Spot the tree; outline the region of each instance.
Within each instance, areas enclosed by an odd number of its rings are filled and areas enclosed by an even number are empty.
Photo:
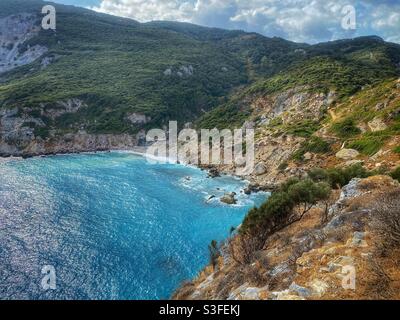
[[[241,238],[235,242],[240,244],[240,250],[244,254],[246,261],[250,260],[255,251],[262,250],[268,237],[277,232],[302,219],[306,213],[310,211],[319,201],[326,201],[329,199],[331,190],[330,185],[326,182],[315,182],[310,179],[306,179],[302,180],[294,178],[282,184],[278,191],[273,193],[269,199],[259,208],[253,208],[246,217],[240,230],[238,237]]]

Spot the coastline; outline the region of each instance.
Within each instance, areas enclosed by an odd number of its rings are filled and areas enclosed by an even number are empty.
[[[136,154],[136,155],[152,159],[156,161],[161,161],[168,162],[168,159],[146,155],[146,147],[136,146],[129,148],[97,148],[89,150],[80,151],[71,149],[73,150],[54,152],[24,153],[20,155],[0,153],[0,163],[13,160],[22,160],[32,158],[48,157],[53,156],[67,155],[90,154],[107,153],[114,152]],[[176,164],[195,167],[203,171],[207,171],[210,178],[215,178],[221,176],[221,175],[230,176],[236,179],[243,181],[248,185],[250,193],[247,194],[262,192],[269,192],[275,190],[269,186],[260,186],[252,176],[247,176],[245,177],[236,175],[234,170],[227,168],[221,168],[221,166],[197,164],[197,165],[182,163],[178,161]]]

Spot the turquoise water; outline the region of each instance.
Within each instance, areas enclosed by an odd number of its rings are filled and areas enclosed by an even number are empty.
[[[249,208],[265,200],[265,194],[246,196],[240,193],[246,183],[229,177],[209,179],[205,172],[195,168],[177,165],[150,164],[142,157],[127,153],[99,153],[101,154],[68,155],[22,160],[13,160],[0,163],[0,299],[166,299],[183,280],[194,277],[208,262],[208,245],[212,239],[222,240],[228,236],[231,226],[238,226]],[[43,290],[41,283],[43,277],[42,268],[46,265],[54,266],[56,274],[56,290]],[[227,206],[218,201],[217,197],[232,191],[238,193],[239,203],[235,206]],[[210,195],[218,196],[210,202],[206,202]]]

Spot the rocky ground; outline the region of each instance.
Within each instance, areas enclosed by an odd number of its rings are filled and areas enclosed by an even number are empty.
[[[229,249],[229,243],[237,241],[235,236],[227,240],[216,268],[209,266],[194,280],[184,284],[174,295],[175,299],[260,299],[283,300],[325,299],[400,299],[400,259],[399,242],[386,238],[392,232],[398,236],[398,231],[391,230],[391,226],[399,224],[400,192],[399,183],[387,176],[375,176],[363,180],[355,179],[340,191],[333,193],[329,206],[329,215],[325,215],[325,204],[320,204],[301,220],[270,237],[266,243],[264,249],[256,254],[257,258],[250,264],[244,264],[234,260]],[[252,181],[246,193],[262,190],[273,190],[281,183],[292,177],[305,177],[311,168],[344,167],[359,164],[376,172],[389,172],[400,166],[400,157],[395,148],[400,145],[400,136],[387,129],[394,124],[390,120],[400,112],[400,80],[396,80],[379,92],[375,89],[367,90],[345,102],[336,101],[335,93],[311,93],[302,87],[272,96],[262,96],[250,98],[252,114],[244,126],[256,129],[256,166],[252,175],[245,178]],[[360,133],[369,137],[382,136],[381,147],[372,154],[365,154],[347,146],[352,141],[336,135],[331,130],[332,124],[347,117],[360,118],[356,123]],[[304,151],[298,159],[292,156],[305,146],[314,136],[329,143],[330,149],[322,152]],[[223,172],[232,174],[236,171],[234,166],[219,166],[213,169],[215,176]],[[319,125],[311,136],[303,136],[295,130],[303,130],[315,123]],[[354,283],[348,279],[354,270]]]
[[[400,166],[400,154],[393,151],[395,147],[400,145],[400,134],[386,133],[393,117],[397,117],[400,113],[400,79],[392,82],[381,97],[373,97],[377,94],[375,89],[365,90],[358,96],[353,97],[343,102],[338,101],[335,92],[325,93],[310,93],[306,87],[299,87],[271,96],[256,96],[251,98],[249,103],[252,114],[247,122],[243,125],[243,129],[252,127],[255,131],[255,170],[246,179],[257,185],[270,190],[292,176],[304,177],[309,169],[317,167],[324,168],[343,166],[348,166],[359,163],[371,170],[385,168],[390,171]],[[332,124],[348,117],[354,117],[357,110],[362,105],[365,119],[359,120],[357,126],[362,134],[389,136],[385,141],[380,150],[372,154],[364,154],[347,146],[349,142],[337,136],[331,132]],[[303,154],[301,159],[294,159],[293,155],[305,145],[312,137],[316,137],[328,143],[330,147],[330,151],[316,152],[306,150]],[[235,175],[235,166],[224,166],[216,166],[215,170]],[[302,132],[309,129],[316,124],[316,130],[311,136]],[[366,100],[362,95],[372,97]],[[368,116],[373,118],[369,120]]]

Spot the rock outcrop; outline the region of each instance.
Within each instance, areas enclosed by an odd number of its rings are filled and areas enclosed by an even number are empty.
[[[226,194],[220,198],[220,201],[226,204],[232,205],[237,203],[237,201],[235,197],[237,195],[234,193],[228,193],[230,194]]]
[[[45,46],[39,45],[29,46],[24,43],[39,33],[40,29],[39,20],[35,15],[29,14],[19,14],[6,17],[0,19],[0,74],[13,69],[17,67],[29,64],[44,55],[48,50]]]
[[[336,157],[343,160],[352,160],[358,157],[359,156],[359,152],[357,150],[351,149],[343,149],[336,153]]]

